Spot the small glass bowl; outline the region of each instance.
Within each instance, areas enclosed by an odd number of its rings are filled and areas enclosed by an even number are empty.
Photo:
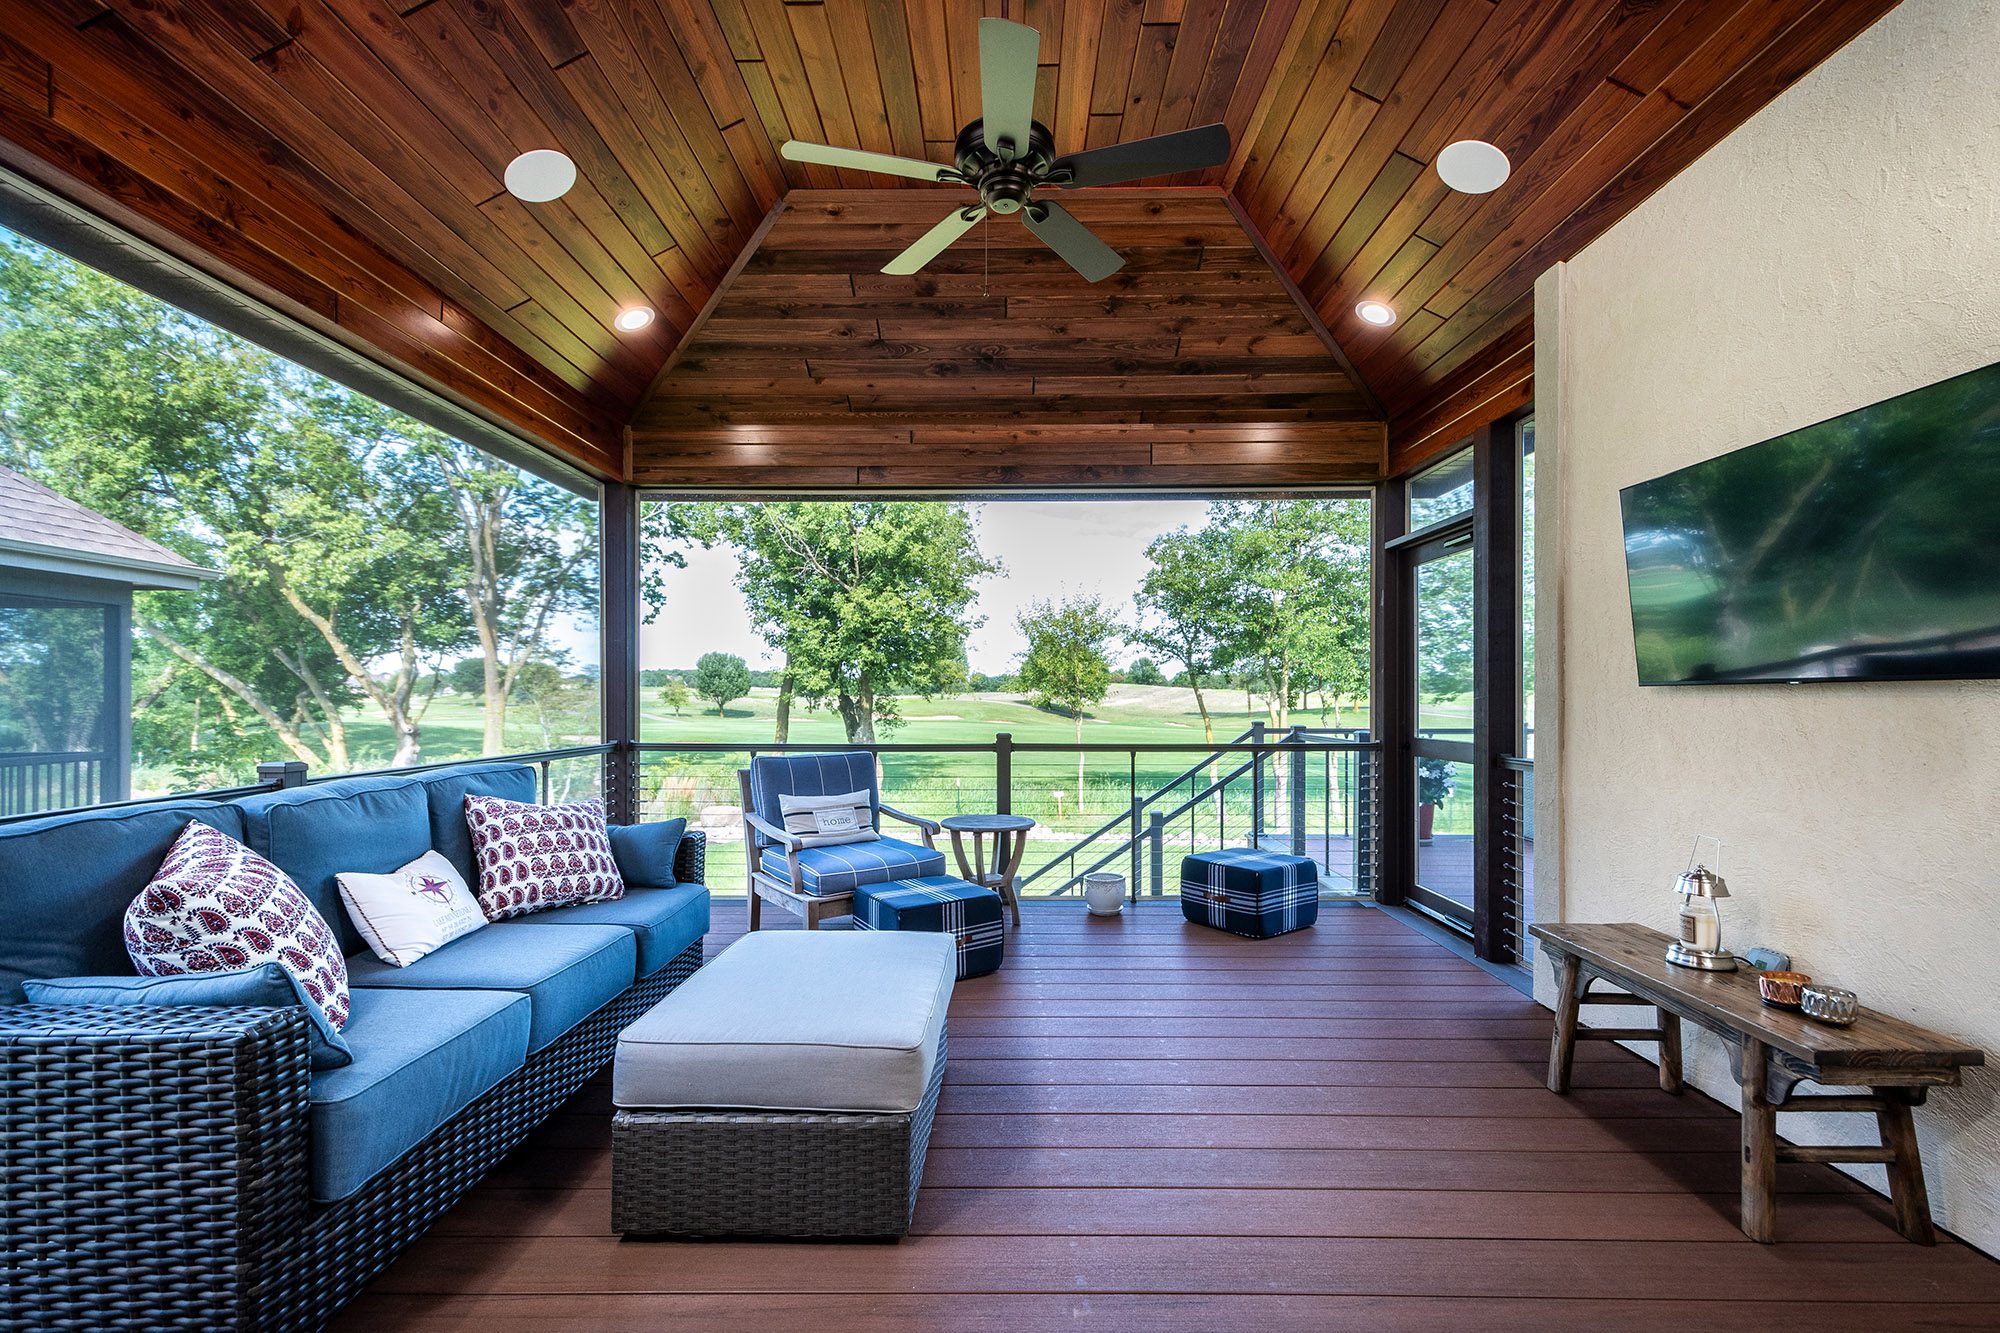
[[[1757,982],[1761,999],[1768,1006],[1788,1008],[1798,1008],[1801,1003],[1802,989],[1812,981],[1810,975],[1794,971],[1775,970],[1759,972]]]
[[[1801,989],[1800,1008],[1806,1016],[1827,1025],[1844,1027],[1855,1023],[1859,1013],[1858,1001],[1855,992],[1831,986],[1809,985]]]

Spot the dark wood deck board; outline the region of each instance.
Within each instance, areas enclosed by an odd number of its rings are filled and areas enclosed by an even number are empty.
[[[960,985],[953,1007],[953,1056],[912,1236],[897,1246],[622,1243],[609,1234],[608,1081],[600,1075],[348,1308],[336,1325],[345,1330],[732,1329],[894,1330],[1197,1329],[1676,1327],[1753,1320],[1765,1328],[2000,1327],[2000,1265],[1950,1240],[1929,1251],[1896,1237],[1886,1202],[1826,1166],[1784,1166],[1779,1246],[1758,1247],[1735,1230],[1736,1118],[1698,1093],[1672,1098],[1653,1088],[1651,1066],[1605,1042],[1579,1052],[1577,1093],[1561,1099],[1538,1087],[1550,1018],[1534,1002],[1386,916],[1361,908],[1328,908],[1315,930],[1260,943],[1186,926],[1162,904],[1104,923],[1065,906],[1032,905],[1002,973]],[[737,935],[740,904],[722,902],[712,952]]]

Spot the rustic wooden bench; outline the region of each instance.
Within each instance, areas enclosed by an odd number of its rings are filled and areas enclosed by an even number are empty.
[[[1754,971],[1704,972],[1672,966],[1663,957],[1670,937],[1639,924],[1536,924],[1530,929],[1554,964],[1558,997],[1548,1074],[1550,1091],[1567,1093],[1577,1039],[1659,1042],[1661,1087],[1672,1094],[1682,1091],[1681,1021],[1713,1031],[1727,1043],[1741,1090],[1742,1126],[1741,1229],[1754,1241],[1774,1240],[1776,1168],[1779,1162],[1880,1163],[1887,1167],[1896,1222],[1904,1237],[1927,1245],[1935,1242],[1912,1115],[1931,1087],[1957,1085],[1961,1067],[1984,1064],[1983,1051],[1866,1008],[1852,1027],[1831,1027],[1761,1002]],[[1877,1118],[1880,1146],[1797,1146],[1778,1142],[1775,1119],[1779,1111],[1868,1112]],[[1659,1014],[1658,1027],[1580,1027],[1582,1005],[1651,1005]],[[1832,1087],[1866,1087],[1867,1093],[1794,1094],[1799,1082]],[[1614,992],[1591,992],[1593,979],[1620,988]]]

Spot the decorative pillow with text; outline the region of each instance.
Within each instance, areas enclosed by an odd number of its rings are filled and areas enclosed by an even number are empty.
[[[141,975],[158,977],[234,971],[269,961],[284,967],[336,1032],[345,1027],[349,1006],[347,970],[332,929],[302,891],[282,870],[229,835],[198,821],[191,821],[178,837],[154,877],[126,909],[123,935],[132,964]]]
[[[335,877],[351,921],[378,958],[394,967],[405,967],[455,939],[489,924],[481,905],[447,858],[434,849],[397,870],[385,874],[342,872]]]
[[[479,795],[465,797],[465,813],[480,879],[475,894],[488,921],[497,921],[555,907],[622,898],[625,889],[610,846],[602,802],[595,799],[564,805],[542,806]]]
[[[824,846],[876,840],[881,836],[874,828],[870,792],[863,790],[844,794],[810,795],[781,794],[778,799],[785,832],[799,837],[804,846]]]

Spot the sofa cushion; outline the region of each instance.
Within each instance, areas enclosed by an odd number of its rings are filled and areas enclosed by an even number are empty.
[[[155,873],[189,822],[196,819],[240,839],[244,824],[235,806],[205,801],[180,801],[137,809],[88,810],[0,825],[0,1005],[22,1002],[22,982],[29,978],[132,973],[122,934],[123,913]]]
[[[766,755],[752,758],[749,769],[752,812],[774,825],[782,825],[781,795],[823,796],[865,790],[869,795],[870,827],[879,828],[879,800],[874,756],[866,751],[846,751],[817,754]],[[759,833],[759,846],[770,841]]]
[[[154,878],[129,905],[124,920],[125,944],[136,971],[149,977],[230,971],[263,962],[276,962],[296,977],[311,1004],[321,1008],[334,1029],[344,1028],[348,1007],[346,965],[329,924],[282,870],[234,838],[198,821],[190,821]]]
[[[335,877],[342,872],[385,874],[396,870],[430,850],[431,829],[424,785],[414,777],[361,776],[255,795],[237,802],[245,821],[245,842],[287,873],[334,927],[343,952],[353,953],[366,947],[365,941],[347,918]]]
[[[618,900],[577,905],[534,914],[532,925],[578,924],[619,926],[634,932],[637,949],[637,977],[650,976],[707,933],[710,923],[710,897],[705,885],[682,885],[671,888],[631,888]]]
[[[686,819],[677,817],[659,822],[610,826],[608,830],[612,850],[620,875],[629,887],[672,888],[678,882],[674,873],[675,861],[686,830]]]
[[[604,925],[547,925],[531,922],[513,922],[494,925],[460,939],[401,969],[369,956],[350,959],[350,984],[355,988],[512,990],[526,994],[532,1005],[528,1052],[541,1050],[634,984],[637,950],[632,930]],[[359,1037],[350,1041],[360,1051]]]
[[[467,795],[491,796],[518,802],[534,802],[538,791],[535,769],[521,763],[479,763],[452,767],[419,776],[426,790],[431,830],[431,847],[443,854],[471,887],[477,887],[478,877],[471,835],[465,819],[464,801]]]
[[[886,837],[871,842],[800,849],[797,856],[802,884],[795,886],[802,892],[817,896],[846,895],[862,884],[921,878],[945,873],[945,856],[938,850]],[[760,854],[761,869],[782,881],[788,881],[790,873],[784,849],[770,846]]]
[[[760,932],[742,938],[623,1031],[617,1049],[612,1100],[620,1107],[733,1107],[798,1111],[911,1112],[922,1102],[941,1051],[941,1038],[954,983],[956,950],[950,938],[936,933]]]
[[[531,1001],[511,991],[380,989],[356,991],[347,1032],[356,1058],[346,1067],[315,1074],[310,1085],[311,1194],[326,1203],[350,1196],[464,1108],[522,1066],[526,1056],[531,1025]]]
[[[302,1007],[309,1018],[311,1066],[316,1070],[338,1068],[352,1062],[352,1050],[319,1007],[312,1004],[296,978],[280,964],[269,962],[233,970],[174,976],[83,976],[29,980],[23,985],[29,1002],[39,1004],[92,1005],[232,1006],[273,1008]]]
[[[594,798],[575,803],[544,806],[475,795],[466,797],[465,814],[472,836],[479,876],[472,886],[489,921],[498,921],[570,904],[614,900],[625,892],[612,852],[602,802]]]

